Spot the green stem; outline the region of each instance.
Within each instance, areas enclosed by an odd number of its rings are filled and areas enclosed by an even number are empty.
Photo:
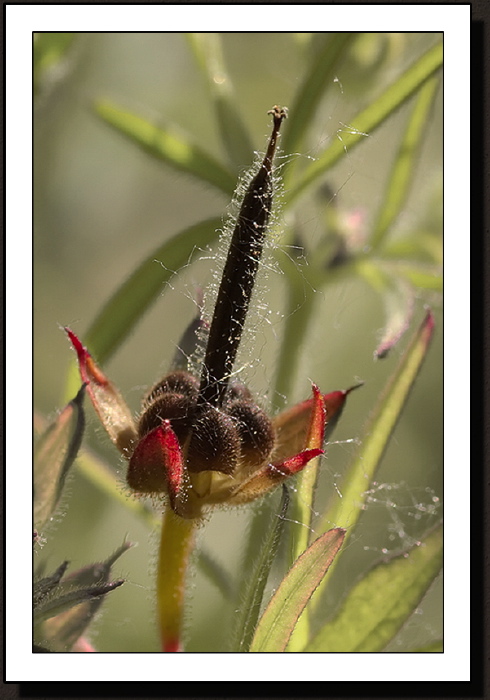
[[[286,323],[277,367],[274,396],[274,402],[282,409],[291,396],[297,372],[297,368],[300,358],[300,350],[304,343],[307,328],[312,315],[315,298],[315,290],[306,284],[302,284],[293,279],[291,274],[288,279],[288,296],[286,314]]]
[[[173,652],[182,651],[182,629],[185,589],[185,582],[189,559],[194,543],[194,531],[197,521],[193,519],[184,519],[177,515],[170,508],[165,511],[163,518],[158,562],[157,581],[157,597],[158,619],[162,651],[167,652]]]

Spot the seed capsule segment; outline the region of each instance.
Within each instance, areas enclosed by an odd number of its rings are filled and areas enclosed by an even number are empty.
[[[198,407],[208,404],[217,407],[222,405],[238,349],[263,248],[264,239],[270,217],[273,189],[272,178],[272,165],[281,123],[286,116],[286,111],[276,106],[271,111],[274,121],[273,130],[263,162],[257,174],[250,184],[244,197],[233,234],[218,294],[208,339],[199,390]]]

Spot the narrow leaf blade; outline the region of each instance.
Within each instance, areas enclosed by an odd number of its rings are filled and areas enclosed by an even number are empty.
[[[166,288],[165,284],[179,268],[195,259],[201,249],[216,239],[222,222],[221,218],[213,218],[201,222],[181,231],[151,253],[135,270],[107,302],[100,312],[84,337],[85,342],[101,365],[105,363],[129,334],[150,306]],[[74,364],[69,374],[68,387],[72,387],[78,375],[77,369]]]
[[[399,364],[391,376],[379,401],[363,432],[360,446],[341,486],[342,498],[326,514],[323,522],[326,530],[332,522],[340,526],[352,529],[357,522],[362,511],[361,507],[365,500],[367,490],[381,461],[382,457],[427,353],[434,328],[434,318],[429,310],[413,337]]]
[[[38,624],[44,620],[41,629],[42,640],[52,651],[66,651],[71,649],[77,640],[81,637],[96,615],[106,594],[119,587],[124,581],[120,579],[110,582],[111,568],[117,559],[133,545],[126,541],[110,556],[105,561],[93,564],[74,572],[62,580],[57,591],[58,595],[41,608],[36,614]]]
[[[315,162],[306,169],[302,177],[292,189],[289,194],[289,202],[295,199],[313,182],[323,176],[343,155],[346,149],[350,150],[364,138],[366,134],[370,134],[407,100],[433,75],[442,67],[443,57],[443,50],[442,43],[438,43],[419,59],[399,78],[391,85],[376,99],[350,121],[347,133],[343,133],[342,140],[336,139]]]
[[[443,548],[442,525],[433,532],[408,552],[376,565],[360,582],[351,589],[335,619],[324,626],[309,644],[304,648],[303,652],[381,652],[411,615],[440,571],[442,564]]]
[[[289,107],[290,111],[290,117],[287,130],[285,132],[282,147],[285,153],[289,154],[299,150],[306,129],[311,122],[320,102],[324,97],[329,85],[333,85],[333,81],[338,64],[357,35],[356,33],[343,32],[326,35],[324,45],[307,70],[305,77],[295,96],[294,101]]]
[[[119,132],[128,137],[141,148],[173,168],[191,175],[202,181],[212,185],[226,194],[231,196],[235,187],[235,176],[202,149],[174,133],[170,129],[157,126],[139,116],[125,110],[107,101],[97,101],[95,105],[95,111],[102,119]]]
[[[390,228],[404,206],[416,172],[417,159],[422,141],[427,131],[427,127],[435,97],[440,84],[439,76],[435,76],[422,86],[415,101],[407,126],[405,133],[398,149],[388,181],[387,190],[383,199],[383,204],[379,212],[377,221],[374,227],[370,242],[372,249],[379,248],[385,240]]]
[[[239,106],[240,102],[236,97],[232,82],[227,70],[223,55],[220,33],[208,32],[204,33],[193,33],[186,35],[197,62],[206,77],[212,98],[217,119],[218,132],[231,163],[236,167],[246,165],[254,151],[253,145],[242,119],[242,114]]]
[[[218,217],[200,222],[181,231],[151,253],[136,269],[133,273],[121,286],[103,308],[84,337],[100,363],[104,363],[119,345],[132,331],[136,323],[154,300],[165,290],[165,285],[178,269],[195,259],[200,251],[215,240],[222,225],[222,219]]]
[[[421,647],[414,648],[409,650],[410,653],[444,653],[444,644],[442,639],[441,639]]]
[[[374,410],[363,431],[360,446],[345,476],[340,488],[343,497],[325,512],[320,529],[326,530],[333,524],[348,528],[349,534],[353,531],[361,515],[369,487],[380,464],[384,453],[419,372],[428,350],[434,329],[434,320],[432,312],[428,311],[423,321],[414,334],[409,345],[388,382]],[[321,599],[319,590],[311,602],[314,608]],[[322,588],[326,585],[333,571],[333,566],[322,583]]]
[[[340,528],[336,528],[323,534],[300,556],[281,583],[260,620],[250,648],[251,652],[281,652],[285,650],[293,630],[298,619],[313,593],[321,581],[339,550],[343,542],[346,530]]]
[[[39,532],[53,515],[59,502],[68,472],[76,456],[81,444],[85,425],[85,420],[83,408],[83,400],[85,389],[85,384],[73,400],[67,405],[39,439],[35,449],[34,466],[34,526]]]
[[[56,617],[58,622],[62,619],[64,625],[66,620],[65,614],[71,619],[71,614],[77,613],[79,604],[92,603],[102,596],[124,583],[123,579],[110,583],[105,583],[89,588],[72,590],[59,596],[42,603],[35,612],[35,625]]]
[[[283,492],[278,511],[273,513],[273,517],[259,553],[254,563],[251,575],[244,580],[244,584],[241,588],[239,595],[240,604],[234,633],[235,639],[232,650],[238,652],[244,652],[248,651],[256,627],[265,588],[273,561],[276,555],[284,528],[285,518],[289,503],[289,497],[287,487],[283,484]]]

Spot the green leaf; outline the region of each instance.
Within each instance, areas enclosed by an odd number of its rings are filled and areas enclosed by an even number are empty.
[[[360,446],[340,486],[342,498],[336,501],[324,514],[319,531],[326,531],[333,524],[347,528],[349,534],[353,531],[361,515],[369,487],[381,462],[384,453],[419,372],[428,350],[434,327],[434,319],[432,313],[428,311],[422,323],[413,336],[399,363],[389,380],[362,432]],[[319,590],[312,601],[312,608],[316,607],[321,598]],[[333,566],[322,583],[322,589],[326,585],[333,571]]]
[[[384,91],[381,96],[372,102],[351,120],[341,139],[335,139],[319,158],[306,169],[299,181],[291,187],[288,197],[289,204],[296,199],[304,190],[321,177],[343,156],[346,150],[350,150],[379,126],[418,90],[437,71],[442,67],[443,57],[443,48],[442,43],[438,43],[419,59],[399,78]]]
[[[34,581],[33,588],[33,606],[35,610],[56,588],[59,584],[67,568],[69,563],[68,561],[64,561],[56,570],[54,573],[49,576]]]
[[[398,365],[395,369],[362,433],[360,446],[348,471],[340,487],[342,497],[326,513],[323,522],[323,529],[327,530],[331,523],[353,530],[361,514],[367,491],[381,461],[384,453],[427,353],[434,328],[434,319],[432,313],[428,311],[422,323],[413,336]]]
[[[127,136],[146,152],[164,162],[179,171],[192,175],[201,181],[212,185],[226,194],[231,195],[234,191],[236,183],[235,175],[228,170],[202,149],[174,133],[170,129],[158,126],[139,116],[125,110],[107,101],[102,100],[95,103],[94,107],[97,114],[105,121],[119,132]]]
[[[310,322],[314,316],[317,299],[314,284],[309,285],[307,275],[309,270],[299,268],[289,256],[278,250],[281,269],[284,273],[287,280],[286,293],[286,305],[283,337],[280,347],[278,359],[275,364],[274,400],[278,408],[283,408],[286,402],[286,398],[292,394],[298,365]]]
[[[343,542],[346,530],[340,528],[336,528],[321,535],[297,560],[279,586],[259,622],[250,648],[250,652],[280,652],[285,650],[295,625],[298,619],[313,593],[321,581],[339,550]]]
[[[328,88],[332,85],[339,62],[345,55],[353,40],[357,37],[356,33],[341,32],[326,35],[323,49],[316,55],[303,80],[296,94],[293,103],[289,106],[289,115],[287,127],[284,133],[281,149],[287,154],[295,152],[300,148],[306,129],[309,127],[320,102],[326,95]]]
[[[276,555],[284,528],[285,517],[289,503],[289,497],[287,488],[284,484],[282,497],[278,512],[273,512],[268,530],[250,574],[243,579],[244,583],[239,593],[239,603],[234,634],[234,639],[231,650],[237,652],[245,652],[249,650],[260,612],[261,603],[271,567]]]
[[[85,384],[79,391],[77,395],[61,412],[55,420],[38,440],[35,448],[34,461],[34,526],[39,532],[53,515],[59,503],[65,482],[67,474],[77,454],[81,444],[85,425],[85,420],[83,408],[83,400],[85,389]]]
[[[160,518],[154,512],[151,507],[143,502],[136,499],[130,498],[122,491],[118,483],[114,472],[102,459],[87,448],[81,448],[76,457],[77,467],[86,479],[108,497],[138,516],[150,527],[156,527],[160,522]],[[39,414],[35,413],[35,423],[42,426],[45,421]]]
[[[61,587],[63,589],[75,586],[92,586],[105,582],[109,580],[111,568],[120,556],[133,546],[130,542],[125,541],[117,550],[104,561],[95,563],[82,568],[65,577],[62,582]]]
[[[436,291],[442,293],[443,289],[443,278],[439,268],[435,269],[426,268],[419,266],[398,264],[396,267],[397,273],[405,277],[412,285],[419,288]]]
[[[214,241],[222,224],[222,218],[212,218],[204,221],[183,230],[152,252],[120,287],[104,306],[83,338],[84,343],[100,364],[104,363],[130,333],[149,307],[166,289],[166,283],[180,267],[194,259],[202,248]],[[70,372],[69,389],[78,378],[78,370],[74,362]]]
[[[197,62],[206,77],[213,102],[217,120],[218,132],[230,160],[234,167],[248,165],[254,153],[254,148],[248,132],[243,122],[239,106],[241,101],[236,98],[234,89],[224,61],[220,34],[211,32],[191,33],[187,35],[188,40]]]
[[[135,324],[155,299],[165,291],[165,285],[179,268],[195,259],[201,250],[216,239],[222,222],[222,218],[212,218],[191,226],[181,231],[151,253],[146,259],[121,286],[103,308],[91,326],[84,340],[100,363],[105,362],[108,358],[133,329]]]
[[[68,611],[73,611],[74,615],[78,613],[78,606],[83,603],[89,603],[100,602],[96,600],[124,583],[123,579],[110,583],[104,583],[87,588],[82,588],[70,591],[60,596],[55,596],[39,605],[35,611],[34,620],[35,625],[39,625],[40,623],[56,616],[62,615]]]
[[[314,497],[318,474],[318,470],[321,457],[317,457],[309,463],[307,468],[302,471],[297,477],[293,505],[294,509],[291,515],[292,524],[291,531],[291,542],[290,549],[294,559],[307,549],[310,535],[310,528],[314,506]],[[307,607],[298,620],[290,639],[289,651],[298,651],[303,648],[309,636],[310,625]]]
[[[417,170],[417,160],[421,144],[426,133],[435,97],[441,81],[439,77],[435,76],[424,84],[418,94],[410,116],[404,136],[401,142],[388,179],[388,185],[378,217],[369,242],[372,249],[379,248],[386,238],[393,223],[401,211],[406,201]]]
[[[434,532],[407,552],[374,566],[361,581],[350,590],[334,620],[326,624],[307,646],[302,650],[307,653],[314,652],[333,652],[337,653],[354,652],[381,652],[403,625],[414,611],[440,571],[442,565],[443,547],[442,526],[439,526]]]
[[[409,235],[399,239],[386,241],[382,251],[383,261],[402,265],[408,263],[425,266],[429,265],[436,266],[440,273],[443,260],[443,252],[442,237],[439,232],[433,233],[426,230],[417,229],[409,233]],[[438,206],[434,204],[434,209]]]
[[[103,562],[97,562],[72,573],[61,581],[52,595],[43,599],[42,604],[37,606],[35,610],[36,638],[52,651],[65,651],[70,650],[76,641],[80,638],[92,621],[101,606],[104,596],[124,583],[122,579],[110,582],[111,568],[117,559],[133,545],[126,541],[109,557]]]
[[[313,530],[311,526],[313,513],[315,512],[314,501],[319,468],[321,456],[310,462],[307,467],[297,476],[290,516],[291,524],[289,529],[290,535],[290,542],[288,546],[293,562],[308,546]],[[325,429],[324,438],[324,444],[329,440],[342,414],[348,393],[362,384],[359,384],[346,392],[339,407],[333,408],[338,400],[339,391],[326,395],[325,405],[328,419]],[[299,619],[290,639],[288,651],[301,651],[309,638],[309,616],[307,607]]]
[[[436,641],[421,647],[414,648],[409,650],[409,653],[443,653],[444,649],[444,645],[443,640],[438,640]]]
[[[33,41],[33,74],[34,90],[36,94],[39,91],[41,82],[47,71],[60,62],[65,56],[73,42],[76,34],[67,32],[40,32],[34,34]]]

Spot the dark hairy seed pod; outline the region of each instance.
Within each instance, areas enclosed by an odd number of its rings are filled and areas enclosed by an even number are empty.
[[[192,375],[186,371],[176,370],[167,375],[153,387],[143,401],[143,407],[148,406],[156,400],[161,395],[168,392],[184,395],[195,401],[198,395],[198,388],[199,384],[197,379]]]
[[[241,458],[242,462],[252,466],[258,465],[266,460],[270,455],[273,449],[275,442],[275,435],[273,426],[269,417],[252,401],[237,400],[227,405],[227,412],[235,421],[240,435],[241,451]]]
[[[188,397],[181,394],[168,392],[159,394],[157,398],[146,409],[141,416],[138,425],[138,434],[140,438],[148,433],[155,428],[161,426],[163,420],[167,419],[171,421],[171,425],[178,438],[182,445],[189,432],[191,422],[195,407],[195,401]]]
[[[274,123],[272,133],[262,165],[246,191],[237,219],[224,269],[211,324],[202,371],[198,402],[198,409],[207,404],[218,407],[223,404],[228,382],[238,350],[262,251],[271,209],[273,189],[272,180],[272,163],[276,149],[280,126],[286,115],[285,111],[276,106],[271,111]]]
[[[194,472],[209,470],[230,474],[234,471],[240,455],[240,442],[239,431],[231,417],[209,405],[203,409],[193,426],[193,431],[187,455],[189,471]]]
[[[252,395],[250,391],[246,385],[238,382],[232,382],[229,386],[226,393],[225,403],[227,404],[231,402],[239,399],[250,400],[252,399]]]

